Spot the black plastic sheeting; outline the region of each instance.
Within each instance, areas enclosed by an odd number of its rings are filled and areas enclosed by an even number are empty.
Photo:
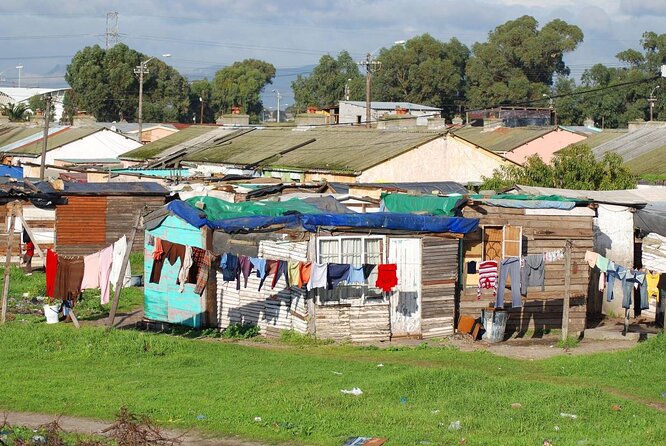
[[[634,214],[634,226],[640,231],[643,236],[649,233],[655,233],[660,235],[666,237],[666,202],[655,202],[646,205],[643,209],[637,210]]]

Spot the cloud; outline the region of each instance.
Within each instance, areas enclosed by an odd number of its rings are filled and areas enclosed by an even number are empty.
[[[622,0],[620,4],[620,9],[622,13],[634,16],[666,16],[666,3],[662,0]]]

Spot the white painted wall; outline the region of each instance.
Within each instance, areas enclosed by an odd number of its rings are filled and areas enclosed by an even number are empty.
[[[508,162],[481,149],[474,148],[454,138],[446,137],[441,137],[369,169],[363,172],[357,180],[359,182],[416,182],[439,181],[454,181],[464,184],[472,182],[481,182],[484,176],[491,177],[493,170]]]
[[[633,267],[634,245],[633,214],[628,207],[604,204],[600,204],[597,211],[598,217],[593,219],[594,237],[594,247],[596,252],[613,261],[628,268]],[[612,302],[607,302],[605,294],[602,309],[604,314],[624,315],[624,310],[621,305],[622,301],[622,289],[617,280],[613,292],[614,298]]]

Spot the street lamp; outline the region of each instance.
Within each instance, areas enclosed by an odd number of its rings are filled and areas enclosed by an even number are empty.
[[[272,92],[276,93],[277,99],[277,123],[281,122],[280,121],[280,100],[281,96],[280,92],[276,89],[273,89]]]
[[[202,96],[199,97],[200,103],[200,124],[203,124],[203,119],[204,105],[204,101]]]
[[[651,90],[649,100],[648,98],[649,103],[649,107],[650,121],[653,121],[653,113],[654,105],[656,101],[656,99],[654,96],[655,91],[660,88],[660,85],[657,85]]]
[[[20,65],[16,66],[16,68],[18,71],[18,88],[22,87],[21,86],[21,71],[24,67],[23,65]]]
[[[148,74],[149,72],[147,64],[156,57],[151,57],[139,63],[141,64],[134,68],[134,73],[139,75],[139,93],[138,116],[138,142],[141,143],[142,139],[142,107],[143,85],[144,74]],[[163,54],[162,57],[168,58],[172,54]]]

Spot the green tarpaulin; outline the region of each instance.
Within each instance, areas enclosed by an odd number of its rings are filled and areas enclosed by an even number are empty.
[[[384,193],[381,197],[385,210],[389,212],[404,213],[425,213],[435,215],[442,215],[451,216],[455,215],[455,212],[466,200],[461,196],[444,197],[432,195],[412,195],[392,193]]]
[[[280,202],[272,202],[268,201],[256,202],[245,202],[233,203],[212,197],[193,197],[184,201],[195,207],[197,202],[203,202],[204,206],[203,210],[206,214],[208,219],[212,221],[233,218],[256,216],[280,216],[292,212],[296,212],[304,214],[320,214],[323,212],[316,207],[298,199],[293,199]]]

